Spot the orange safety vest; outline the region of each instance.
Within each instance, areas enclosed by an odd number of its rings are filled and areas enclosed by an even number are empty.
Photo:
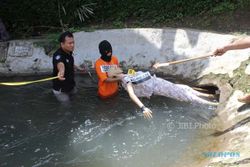
[[[98,78],[98,95],[102,98],[107,98],[115,95],[118,91],[118,81],[116,82],[105,82],[105,81],[108,77],[107,73],[110,67],[113,66],[119,66],[119,64],[118,60],[113,54],[110,62],[106,62],[100,58],[95,62],[95,68]]]

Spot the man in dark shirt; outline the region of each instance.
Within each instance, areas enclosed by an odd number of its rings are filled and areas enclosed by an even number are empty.
[[[58,100],[62,102],[66,102],[69,101],[69,96],[75,93],[76,93],[74,76],[74,72],[75,68],[81,70],[80,68],[75,66],[74,63],[74,59],[72,55],[73,54],[74,46],[74,41],[73,34],[69,32],[64,32],[59,36],[60,47],[53,55],[53,76],[58,76],[59,78],[55,80],[53,80],[53,92]]]

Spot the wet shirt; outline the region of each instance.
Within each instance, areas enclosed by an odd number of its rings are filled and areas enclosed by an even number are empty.
[[[139,71],[134,75],[127,75],[122,79],[122,83],[123,87],[127,90],[127,85],[128,83],[132,83],[132,85],[135,95],[139,97],[148,97],[148,98],[153,94],[154,82],[153,78],[149,72],[143,72]]]
[[[53,89],[57,91],[68,92],[70,92],[75,87],[74,72],[74,59],[71,52],[70,54],[69,54],[65,52],[60,48],[53,54],[53,76],[57,76],[58,74],[57,64],[59,63],[63,63],[65,67],[65,75],[64,73],[65,80],[63,81],[58,80],[60,79],[53,80]]]
[[[105,81],[108,77],[107,73],[109,70],[111,66],[118,66],[119,64],[118,59],[114,56],[113,55],[110,62],[107,62],[103,60],[100,58],[96,61],[95,65],[95,69],[98,77],[98,95],[103,98],[105,98],[115,95],[118,90],[118,82],[105,82]]]

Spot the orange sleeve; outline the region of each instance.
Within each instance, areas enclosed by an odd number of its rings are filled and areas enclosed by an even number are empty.
[[[102,72],[101,69],[101,64],[100,61],[99,63],[97,59],[95,66],[95,69],[98,77],[100,81],[104,82],[108,77],[107,78],[107,74]]]

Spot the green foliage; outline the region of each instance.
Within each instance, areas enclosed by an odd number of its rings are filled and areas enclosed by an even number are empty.
[[[89,18],[94,13],[92,8],[95,4],[87,0],[70,0],[72,1],[64,0],[30,0],[26,1],[20,0],[1,0],[0,3],[1,8],[0,15],[2,19],[6,25],[8,29],[12,32],[30,33],[35,32],[49,30],[56,31],[66,29],[69,27],[82,25],[86,18]]]
[[[219,14],[224,12],[225,11],[232,11],[236,9],[237,7],[234,3],[230,2],[224,2],[220,4],[219,5],[212,9],[212,12],[215,14]]]
[[[96,30],[95,29],[87,27],[72,27],[67,29],[69,30],[67,31],[73,32],[71,33],[82,31],[88,32],[92,32]]]
[[[117,28],[121,28],[124,27],[124,23],[118,19],[119,20],[115,20],[113,23],[113,27]]]
[[[132,18],[138,20],[151,20],[154,22],[163,22],[166,20],[175,20],[182,19],[188,16],[195,16],[204,13],[209,12],[216,15],[222,12],[226,12],[231,11],[244,4],[248,4],[250,0],[154,0],[156,1],[148,0],[111,0],[109,1],[100,1],[96,2],[96,6],[94,8],[95,17],[94,18],[95,20],[104,21],[113,21],[117,22],[119,21],[123,22]]]
[[[40,40],[36,42],[34,42],[34,44],[35,46],[44,48],[45,52],[47,55],[52,56],[53,52],[57,51],[56,50],[59,46],[58,38],[60,34],[60,32],[55,33],[57,32],[53,33],[51,33],[45,36],[44,40]]]
[[[32,32],[62,31],[70,28],[71,27],[85,27],[89,24],[93,23],[98,24],[108,23],[116,27],[120,28],[124,26],[126,21],[133,20],[137,22],[148,20],[153,23],[160,23],[169,20],[181,20],[186,17],[199,15],[205,13],[216,15],[225,12],[232,11],[241,6],[250,4],[250,0],[153,0],[111,0],[107,1],[101,0],[70,0],[72,1],[64,0],[30,0],[26,1],[22,0],[1,0],[0,3],[1,8],[0,12],[0,16],[10,32],[19,32],[32,34]]]
[[[61,0],[56,0],[57,2],[57,13],[60,24],[63,29],[69,28],[68,27],[72,24],[73,24],[77,22],[79,23],[83,23],[85,20],[85,18],[89,18],[90,17],[88,16],[93,14],[93,9],[90,7],[94,5],[94,3],[85,4],[86,2],[82,0],[69,1]]]

